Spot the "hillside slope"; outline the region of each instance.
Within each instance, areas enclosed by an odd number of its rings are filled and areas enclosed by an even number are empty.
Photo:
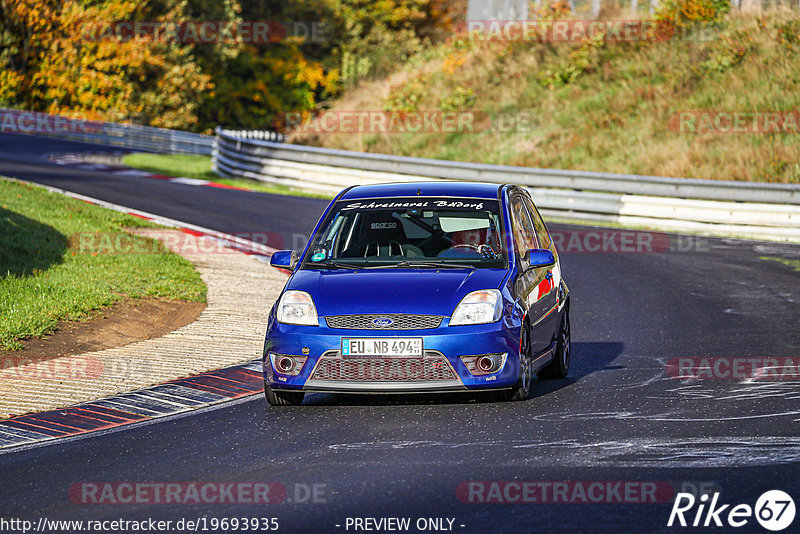
[[[571,43],[473,40],[462,34],[417,55],[387,78],[359,84],[330,105],[332,111],[371,111],[402,110],[410,112],[463,110],[476,113],[473,130],[444,133],[380,133],[350,130],[336,133],[294,133],[291,141],[328,147],[446,159],[529,166],[685,177],[800,183],[800,123],[793,126],[800,103],[800,15],[786,10],[760,14],[729,15],[706,39],[672,39],[654,42],[610,42],[600,39]],[[781,133],[765,133],[764,122],[757,123],[756,132],[726,133],[712,126],[699,133],[680,132],[679,111],[702,111],[725,130],[725,112],[792,112],[779,120]]]

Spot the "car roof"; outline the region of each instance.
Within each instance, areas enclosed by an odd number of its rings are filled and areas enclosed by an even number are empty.
[[[340,199],[344,200],[378,198],[405,197],[419,196],[426,197],[459,197],[489,199],[498,199],[498,189],[503,185],[495,183],[440,181],[434,182],[420,182],[392,183],[356,186],[347,190],[341,195]]]

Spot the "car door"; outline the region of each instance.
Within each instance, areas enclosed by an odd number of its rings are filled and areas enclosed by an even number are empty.
[[[546,315],[550,307],[547,295],[539,295],[544,286],[547,268],[531,268],[525,259],[525,253],[528,249],[539,248],[534,225],[530,212],[525,203],[524,197],[520,192],[512,196],[510,200],[510,206],[515,252],[519,262],[519,271],[515,286],[516,293],[527,310],[526,314],[531,324],[531,346],[533,355],[537,356],[548,349],[552,340],[552,333]]]
[[[549,267],[537,269],[537,276],[538,284],[536,293],[541,304],[541,308],[545,310],[545,315],[537,329],[540,335],[545,338],[550,339],[551,343],[557,339],[560,323],[557,311],[559,288],[561,277],[557,251],[541,216],[530,198],[525,196],[523,200],[532,220],[539,248],[550,250],[556,260],[555,264]]]

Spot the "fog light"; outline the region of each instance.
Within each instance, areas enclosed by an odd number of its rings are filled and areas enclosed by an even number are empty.
[[[507,357],[507,353],[501,353],[497,354],[492,354],[461,356],[461,359],[468,371],[473,375],[478,376],[492,374],[502,371],[504,367]]]
[[[270,353],[270,359],[273,369],[278,373],[291,376],[297,376],[301,371],[307,359],[307,356],[301,356],[279,355]]]
[[[483,356],[477,359],[477,367],[480,371],[485,373],[489,373],[493,370],[495,366],[495,362],[491,357],[487,356]]]
[[[282,356],[284,357],[279,358],[277,362],[277,370],[283,373],[288,373],[292,371],[295,367],[295,363],[293,359],[286,356]]]

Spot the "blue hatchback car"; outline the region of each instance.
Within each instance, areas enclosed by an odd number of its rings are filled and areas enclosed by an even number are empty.
[[[525,400],[530,394],[534,374],[549,378],[566,378],[570,362],[569,292],[562,277],[557,251],[542,219],[527,191],[515,185],[451,182],[414,182],[350,187],[339,194],[327,207],[302,254],[283,250],[272,255],[271,266],[293,271],[270,314],[263,354],[265,394],[271,405],[297,405],[308,391],[369,393],[491,391],[500,400]]]

